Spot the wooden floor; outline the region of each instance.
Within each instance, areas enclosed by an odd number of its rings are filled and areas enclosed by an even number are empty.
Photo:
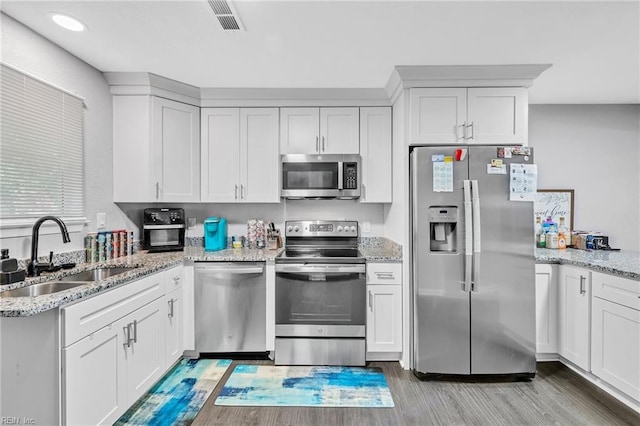
[[[538,363],[537,376],[529,382],[471,381],[458,382],[448,381],[419,381],[410,371],[404,370],[396,362],[370,362],[369,366],[382,367],[395,403],[395,408],[320,408],[298,407],[231,407],[215,406],[214,402],[223,385],[233,369],[232,364],[194,421],[193,425],[404,425],[640,425],[639,415],[563,365],[557,362]],[[270,361],[243,361],[233,363],[271,364]]]

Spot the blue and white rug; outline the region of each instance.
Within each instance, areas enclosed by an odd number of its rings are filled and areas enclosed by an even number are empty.
[[[214,405],[235,406],[295,406],[318,407],[395,407],[384,374],[380,368],[313,366],[277,366],[240,364],[235,367],[216,400]]]
[[[157,383],[114,424],[117,425],[187,425],[191,423],[231,364],[231,360],[202,359],[196,360],[189,360],[183,359]]]

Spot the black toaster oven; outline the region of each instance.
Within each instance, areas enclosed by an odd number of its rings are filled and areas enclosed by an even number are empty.
[[[184,210],[180,208],[144,208],[142,229],[143,237],[143,249],[153,252],[176,251],[184,250],[185,234],[185,217]]]

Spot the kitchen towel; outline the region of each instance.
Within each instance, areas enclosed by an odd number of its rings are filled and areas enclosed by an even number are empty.
[[[229,377],[214,404],[226,406],[295,406],[318,407],[354,407],[389,408],[395,406],[384,375],[380,368],[318,366],[279,366],[238,364]]]
[[[196,360],[183,359],[157,383],[114,424],[117,425],[187,425],[192,422],[232,362],[231,360],[202,359]]]

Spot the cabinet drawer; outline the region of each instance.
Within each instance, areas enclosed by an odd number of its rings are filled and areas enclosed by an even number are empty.
[[[366,270],[367,284],[402,284],[402,263],[367,263]]]
[[[596,272],[592,272],[592,291],[594,296],[620,304],[636,310],[640,310],[640,281],[604,274]]]
[[[184,266],[179,266],[168,270],[164,272],[165,276],[166,294],[171,292],[182,288],[184,280]]]
[[[61,309],[63,334],[62,339],[62,346],[66,347],[86,336],[112,323],[120,318],[154,300],[164,295],[164,273],[155,273],[120,287],[65,308]]]

